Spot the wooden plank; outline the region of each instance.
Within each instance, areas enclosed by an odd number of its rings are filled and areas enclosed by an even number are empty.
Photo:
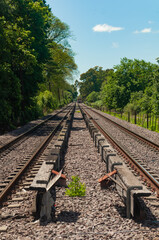
[[[51,180],[50,181],[47,186],[46,189],[48,192],[52,186],[56,184],[55,183],[59,180],[61,176],[62,170]]]

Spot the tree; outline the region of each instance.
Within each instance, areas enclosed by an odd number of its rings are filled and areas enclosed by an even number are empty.
[[[74,55],[72,51],[68,42],[68,38],[70,38],[71,34],[68,25],[62,22],[56,17],[52,15],[51,20],[51,22],[48,34],[49,42],[48,46],[50,55],[49,59],[45,65],[44,73],[47,85],[47,89],[48,87],[50,92],[51,91],[55,93],[57,97],[59,102],[61,101],[64,90],[66,90],[68,84],[67,83],[67,79],[71,78],[72,76],[75,72],[77,68],[77,66],[74,61]]]
[[[155,73],[154,75],[154,79],[152,80],[154,80],[153,85],[151,88],[151,92],[149,93],[147,89],[147,92],[146,92],[148,96],[148,92],[150,97],[148,98],[151,98],[152,110],[155,114],[159,114],[159,68],[158,68]]]
[[[129,103],[125,106],[124,111],[124,112],[128,112],[129,114],[130,117],[130,113],[131,113],[135,115],[135,125],[137,121],[136,117],[137,115],[141,110],[142,108],[143,92],[141,91],[137,92],[131,93],[131,98]]]
[[[118,86],[116,82],[115,84],[114,78],[113,80],[111,80],[107,83],[103,84],[103,86],[101,92],[101,99],[103,103],[109,110],[112,109],[117,109],[122,111],[125,105],[126,99],[125,100],[126,95],[126,91],[127,91],[124,86]]]
[[[126,104],[129,102],[130,98],[132,92],[144,91],[147,86],[151,86],[153,82],[153,75],[157,68],[157,65],[155,64],[151,64],[150,62],[146,62],[143,60],[138,60],[136,59],[132,60],[125,58],[124,57],[121,61],[120,65],[115,66],[115,72],[114,77],[117,81],[117,84],[120,86],[124,86],[126,89],[126,95],[125,99],[127,99],[127,103]]]
[[[52,92],[53,98],[58,96],[60,101],[63,96],[63,92],[68,89],[67,79],[70,79],[77,67],[74,61],[74,57],[67,39],[71,34],[67,25],[63,23],[51,13],[51,11],[45,0],[0,0],[1,7],[0,12],[0,39],[0,43],[1,47],[0,52],[0,94],[1,98],[0,107],[0,126],[4,126],[5,129],[12,124],[21,124],[38,116],[38,108],[36,103],[38,93],[40,96],[39,87],[45,92],[41,95],[46,96],[46,90]],[[50,93],[47,95],[49,99],[48,104],[51,102]]]
[[[1,98],[0,105],[0,127],[2,131],[9,128],[9,126],[14,124],[18,117],[20,113],[21,92],[20,87],[20,82],[14,71],[12,66],[14,59],[14,50],[18,52],[19,46],[16,42],[17,38],[21,35],[23,35],[23,31],[19,31],[17,25],[11,22],[12,18],[13,7],[8,4],[8,1],[3,0],[5,1],[1,1],[2,5],[1,4],[0,17],[0,37],[0,47],[1,45],[0,54],[0,94]]]
[[[122,111],[127,104],[131,101],[131,95],[132,93],[141,92],[139,91],[144,92],[146,88],[150,88],[153,84],[154,73],[155,73],[157,68],[158,68],[156,64],[152,64],[148,62],[148,63],[142,60],[132,60],[125,58],[123,58],[120,64],[114,67],[114,72],[106,83],[103,84],[101,97],[104,104],[110,109],[115,108],[115,109],[119,109]]]
[[[37,103],[43,113],[44,114],[49,112],[52,111],[52,110],[57,108],[57,101],[56,99],[50,91],[46,90],[44,92],[40,92],[40,93],[37,97]]]
[[[82,97],[84,101],[86,98],[91,92],[96,91],[94,92],[99,92],[103,82],[107,82],[107,79],[109,75],[113,70],[102,70],[102,68],[97,66],[95,67],[90,69],[85,73],[81,74],[80,79],[81,82],[79,82],[80,91],[81,97]]]
[[[56,42],[57,44],[61,44],[66,47],[67,47],[71,48],[70,47],[68,40],[72,35],[71,34],[70,28],[69,27],[66,23],[62,22],[62,21],[52,14],[51,18],[51,22],[48,32],[48,37],[51,43],[52,42]]]
[[[19,45],[22,45],[22,51],[17,53],[15,51],[15,55],[17,59],[15,67],[13,66],[15,74],[17,75],[20,80],[21,88],[22,101],[21,102],[21,110],[24,116],[29,106],[33,104],[32,98],[36,95],[38,88],[38,83],[43,81],[42,69],[42,65],[47,59],[49,55],[47,45],[47,30],[49,26],[50,11],[43,1],[37,0],[38,1],[28,0],[15,0],[11,2],[15,8],[14,15],[13,13],[14,20],[19,28],[25,31],[26,34],[18,38],[19,42]]]
[[[87,101],[87,102],[91,103],[92,102],[96,102],[99,98],[99,92],[96,92],[94,91],[92,92],[88,95],[86,99]]]

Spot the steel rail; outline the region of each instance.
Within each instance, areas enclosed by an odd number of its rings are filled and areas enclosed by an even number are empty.
[[[43,125],[47,122],[52,119],[60,113],[68,108],[68,105],[67,107],[57,112],[52,116],[48,118],[42,122],[37,125],[33,127],[27,131],[19,135],[19,136],[5,144],[6,145],[0,146],[0,153],[1,153],[6,150],[10,147],[12,146],[28,135],[30,134]]]
[[[139,173],[142,178],[144,178],[147,183],[148,186],[151,186],[152,191],[154,191],[157,193],[157,197],[159,197],[159,182],[136,160],[131,155],[131,154],[124,150],[122,146],[109,134],[105,132],[105,131],[92,117],[86,110],[82,108],[85,113],[89,116],[94,124],[100,131],[111,143],[115,148],[125,159],[134,170]],[[97,111],[96,113],[98,114]],[[90,110],[92,110],[91,108]]]
[[[70,108],[69,110],[66,114],[60,121],[58,124],[49,135],[50,136],[47,136],[37,149],[35,151],[33,154],[25,164],[16,175],[9,183],[0,194],[0,206],[1,206],[3,201],[9,193],[10,191],[20,178],[33,161],[42,153],[47,146],[48,144],[54,136],[58,130],[60,126],[67,116],[73,109],[73,106],[71,110]]]
[[[95,110],[90,107],[87,106],[88,108],[89,109],[102,117],[108,121],[109,121],[120,128],[127,132],[131,135],[132,135],[136,138],[137,138],[143,142],[144,142],[154,148],[158,150],[159,152],[159,145],[144,137],[136,133],[135,133],[132,131],[123,126],[118,123],[117,123],[112,120],[108,118],[98,111]],[[85,104],[84,106],[86,107]]]

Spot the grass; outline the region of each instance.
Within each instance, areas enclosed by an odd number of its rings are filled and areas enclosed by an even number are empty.
[[[144,128],[146,128],[150,130],[152,131],[159,132],[159,117],[157,116],[152,116],[148,121],[148,125],[149,127],[147,128],[147,117],[145,113],[139,113],[136,118],[137,122],[136,125],[140,126]],[[128,122],[128,115],[127,113],[123,113],[121,117],[121,114],[112,112],[104,111],[104,112],[108,114],[116,117],[120,119],[124,120]],[[130,123],[135,124],[134,118],[134,114],[133,117],[131,114],[130,119]]]

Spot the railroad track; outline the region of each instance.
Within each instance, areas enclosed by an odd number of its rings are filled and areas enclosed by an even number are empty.
[[[73,110],[74,109],[74,105],[70,105],[67,109],[65,107],[64,111],[60,111],[60,117],[56,113],[56,119],[52,120],[52,116],[49,120],[47,120],[47,129],[46,126],[43,130],[43,134],[44,136],[42,140],[35,149],[28,153],[26,157],[20,163],[17,167],[0,185],[0,203],[1,207],[4,201],[14,190],[15,185],[21,181],[21,186],[24,188],[28,188],[30,185],[33,179],[40,168],[43,162],[43,158],[42,155],[44,151],[47,152],[47,147],[48,147],[50,143],[52,147],[54,145],[53,144],[56,140],[61,129],[63,125],[66,121],[68,117]],[[28,179],[26,184],[26,180],[24,186],[23,185],[23,181],[26,177]],[[12,144],[8,144],[10,145],[8,146],[12,148]],[[40,132],[38,130],[38,134],[36,133],[37,136]],[[13,146],[15,144],[14,140],[13,142]],[[4,149],[7,150],[6,146]],[[35,131],[34,129],[34,133],[35,135]]]
[[[0,210],[0,219],[2,219],[0,230],[0,238],[5,239],[9,239],[28,238],[39,238],[39,232],[41,239],[49,238],[52,239],[66,238],[70,239],[85,238],[101,239],[105,238],[114,239],[119,238],[123,239],[130,238],[146,238],[158,239],[158,233],[157,228],[158,220],[150,217],[142,222],[134,222],[134,219],[126,219],[126,214],[125,207],[121,199],[115,190],[115,184],[101,191],[97,180],[105,174],[105,162],[100,160],[101,155],[97,153],[92,140],[86,127],[82,117],[77,108],[74,119],[72,131],[68,145],[68,150],[65,157],[65,162],[63,174],[67,177],[67,181],[71,180],[72,175],[79,175],[82,182],[86,184],[87,193],[84,198],[80,197],[72,198],[65,196],[65,188],[56,185],[56,222],[46,221],[46,225],[41,223],[41,219],[35,218],[32,216],[30,207],[34,200],[36,196],[41,194],[42,186],[42,182],[36,181],[35,178],[41,181],[39,168],[43,161],[50,162],[49,153],[55,145],[55,143],[63,136],[65,129],[57,131],[50,143],[38,157],[33,164],[30,165],[30,170],[27,170],[23,176],[18,182],[14,190],[12,190],[13,194],[7,200]],[[34,176],[34,183],[36,182],[37,188],[33,190],[33,184],[29,187],[30,182]],[[90,131],[92,124],[88,117],[85,122]],[[39,208],[44,206],[43,202],[37,201]],[[122,159],[117,155],[111,158],[118,159]],[[50,179],[49,185],[54,179],[54,175]],[[115,179],[119,181],[116,174]],[[109,144],[109,149],[113,148]],[[38,172],[36,178],[34,174]],[[64,121],[62,125],[66,126]],[[125,170],[125,162],[123,167]],[[51,194],[53,192],[49,190]]]
[[[33,127],[30,128],[30,129],[14,138],[5,143],[6,144],[1,143],[0,148],[0,154],[5,153],[3,152],[7,151],[7,153],[11,150],[13,149],[14,145],[20,144],[20,141],[26,141],[24,140],[30,136],[30,134],[31,134],[39,128],[51,120],[52,120],[61,113],[69,107],[71,106],[72,105],[65,107],[64,108],[59,110],[60,111],[57,111],[47,118],[41,121]]]
[[[60,119],[63,118],[63,114],[67,113],[71,107],[72,106],[68,106],[68,109],[64,108],[65,109],[61,110],[55,114],[50,118],[43,122],[39,125],[36,126],[38,127],[33,128],[20,136],[20,138],[16,139],[16,143],[14,140],[9,142],[9,146],[8,143],[4,146],[3,147],[3,152],[0,153],[0,162],[1,166],[0,171],[0,182],[7,178],[14,170],[16,165],[21,164],[22,164],[24,158],[27,158],[28,154],[34,151],[36,148],[45,138],[52,130],[57,124]]]
[[[113,146],[125,160],[129,165],[136,173],[136,174],[141,176],[142,179],[145,183],[152,191],[156,193],[157,197],[159,197],[159,177],[157,173],[156,173],[153,168],[152,170],[150,165],[148,166],[144,162],[145,155],[145,151],[144,150],[142,151],[145,147],[149,149],[150,149],[151,153],[153,153],[159,156],[159,145],[158,145],[134,132],[133,132],[108,118],[102,113],[91,108],[86,106],[87,105],[80,104],[81,109],[88,115],[91,120],[97,127],[102,133],[105,137],[109,139],[109,140]],[[141,146],[139,147],[141,148],[134,147],[132,145],[136,140],[136,144]],[[121,131],[122,133],[121,137],[117,136],[117,132]],[[122,137],[125,140],[121,140]],[[159,161],[159,158],[156,160]],[[152,166],[153,162],[151,162]],[[114,133],[115,130],[115,135]]]

